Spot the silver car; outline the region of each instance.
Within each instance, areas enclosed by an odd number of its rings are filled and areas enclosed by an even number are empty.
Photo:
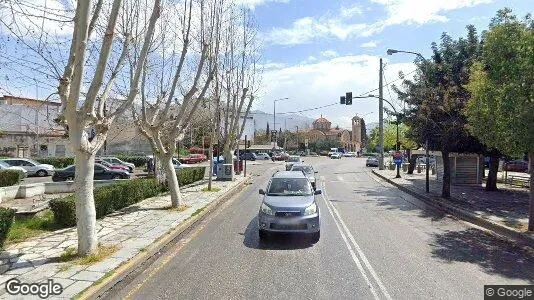
[[[259,235],[260,239],[266,239],[270,233],[280,232],[289,233],[303,233],[311,235],[314,243],[318,242],[320,238],[320,218],[319,209],[314,196],[322,193],[319,189],[314,191],[307,177],[301,172],[282,171],[275,174],[268,183],[267,191],[260,189],[259,192],[263,197],[258,216]]]
[[[308,164],[296,164],[292,167],[291,171],[298,171],[303,172],[310,182],[315,191],[316,188],[316,178],[315,174],[319,172],[315,171],[314,170],[312,166]]]
[[[301,157],[299,156],[289,156],[289,157],[286,161],[285,168],[286,166],[286,171],[292,170],[291,169],[294,163],[295,164],[302,163],[303,161]]]
[[[0,170],[13,170],[21,172],[23,174],[23,178],[27,177],[27,172],[24,168],[16,166],[12,166],[8,164],[3,161],[0,161]]]
[[[7,159],[3,159],[3,161],[11,166],[16,166],[21,167],[27,171],[28,176],[34,175],[42,177],[47,176],[53,175],[54,171],[54,166],[47,164],[42,164],[33,160],[24,158],[11,158]]]

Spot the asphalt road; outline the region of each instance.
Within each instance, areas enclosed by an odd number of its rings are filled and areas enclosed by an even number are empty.
[[[534,253],[511,245],[464,223],[427,209],[415,199],[371,175],[362,158],[344,158],[338,161],[325,158],[306,158],[319,172],[319,185],[324,193],[317,197],[321,215],[321,240],[316,244],[310,244],[307,239],[300,236],[278,236],[267,242],[258,242],[256,217],[260,202],[257,190],[265,187],[269,177],[280,164],[268,162],[250,167],[254,182],[209,217],[136,278],[119,284],[108,294],[107,298],[162,299],[482,299],[484,284],[534,284]]]

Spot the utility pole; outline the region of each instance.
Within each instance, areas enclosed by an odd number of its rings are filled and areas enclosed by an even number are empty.
[[[426,193],[429,193],[429,149],[428,140],[427,138],[425,147],[426,149],[426,182],[425,186],[426,190]]]
[[[380,149],[379,156],[379,170],[383,170],[384,168],[384,143],[383,120],[383,69],[382,58],[380,58],[379,79],[379,145]]]

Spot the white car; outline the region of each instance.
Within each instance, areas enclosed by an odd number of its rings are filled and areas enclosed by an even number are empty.
[[[342,154],[338,152],[337,152],[335,153],[334,153],[331,155],[330,156],[331,159],[340,159],[342,158]]]
[[[132,173],[133,173],[135,169],[135,165],[132,163],[126,162],[119,159],[115,157],[100,157],[100,159],[101,159],[108,162],[112,164],[116,164],[125,166],[129,168],[129,172]]]
[[[272,158],[266,153],[257,153],[256,156],[256,160],[269,160]]]
[[[42,164],[30,159],[22,158],[11,158],[7,159],[3,159],[3,161],[11,166],[16,166],[21,167],[27,171],[28,176],[35,175],[41,177],[49,176],[53,175],[54,171],[54,166],[47,164]]]
[[[356,157],[356,153],[354,152],[347,152],[342,155],[345,157]]]
[[[23,175],[23,177],[27,177],[27,172],[24,168],[16,166],[11,166],[8,164],[2,161],[0,161],[0,170],[13,170],[21,172]]]

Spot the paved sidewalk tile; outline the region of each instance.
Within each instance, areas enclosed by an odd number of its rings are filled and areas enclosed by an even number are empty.
[[[232,182],[214,181],[212,186],[221,189],[217,192],[209,193],[200,191],[208,182],[182,189],[184,200],[189,207],[186,211],[180,212],[162,209],[170,205],[170,196],[161,196],[147,199],[97,221],[97,234],[100,242],[104,245],[116,245],[118,250],[109,257],[102,261],[89,266],[75,265],[58,262],[57,258],[68,248],[77,248],[77,233],[75,228],[63,229],[34,238],[22,243],[10,245],[4,250],[0,252],[0,285],[15,276],[25,283],[40,282],[50,278],[64,287],[64,292],[59,296],[49,299],[65,299],[73,297],[101,278],[108,272],[113,270],[139,253],[159,238],[183,222],[199,209],[204,207],[244,180],[243,176],[237,176],[238,180]],[[13,296],[7,295],[4,288],[0,293],[0,299],[8,298],[13,300]],[[19,297],[25,299],[29,297]]]

